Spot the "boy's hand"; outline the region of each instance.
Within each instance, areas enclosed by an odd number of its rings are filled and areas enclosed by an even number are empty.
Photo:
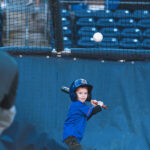
[[[98,105],[98,101],[96,100],[91,100],[91,103],[94,107]]]
[[[91,103],[94,107],[98,105],[102,107],[104,106],[104,103],[102,101],[92,100],[91,99]]]
[[[104,106],[104,103],[102,101],[98,101],[98,105],[102,107]]]

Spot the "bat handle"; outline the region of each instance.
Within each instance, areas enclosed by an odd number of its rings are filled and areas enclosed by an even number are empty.
[[[105,109],[109,108],[105,105],[103,105],[101,106]]]

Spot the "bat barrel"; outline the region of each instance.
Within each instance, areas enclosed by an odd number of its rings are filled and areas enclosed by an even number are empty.
[[[62,91],[68,94],[69,92],[69,88],[65,86],[64,85],[61,89]]]

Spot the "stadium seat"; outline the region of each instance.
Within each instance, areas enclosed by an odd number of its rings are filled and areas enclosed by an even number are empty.
[[[150,38],[150,29],[146,29],[145,31],[144,29],[143,36],[143,37]]]
[[[92,18],[80,18],[76,21],[76,25],[81,26],[95,26],[95,20]]]
[[[142,19],[138,21],[137,26],[140,27],[145,28],[149,28],[150,26],[150,19]]]
[[[140,29],[136,28],[126,28],[122,30],[121,35],[121,36],[130,38],[131,37],[141,38],[142,37],[142,33]]]
[[[99,31],[103,34],[104,37],[108,37],[106,36],[111,37],[119,37],[120,36],[120,32],[118,28],[114,28],[110,27],[111,28],[103,28]]]
[[[116,26],[125,28],[128,27],[136,27],[136,23],[135,20],[127,18],[128,19],[120,19],[116,22]]]
[[[96,23],[97,26],[102,28],[103,27],[114,27],[115,25],[114,19],[112,18],[101,18],[103,19],[98,19]]]
[[[88,37],[84,37],[80,38],[77,42],[77,47],[82,48],[90,48],[97,47],[97,43],[95,41],[94,42],[92,38]]]
[[[72,46],[72,41],[70,40],[71,39],[65,36],[63,39],[64,41],[64,48],[71,48]]]
[[[94,16],[95,17],[98,19],[101,18],[112,18],[113,16],[112,12],[109,10],[98,10],[100,11],[95,11]]]
[[[150,51],[150,39],[144,39],[142,43],[142,48],[145,49],[149,49]]]
[[[74,16],[77,18],[90,18],[94,17],[94,14],[95,12],[91,10],[85,9],[87,10],[78,10],[74,11]]]
[[[116,19],[123,18],[132,18],[132,15],[129,10],[121,9],[116,10],[113,14],[114,18],[118,18]]]
[[[120,48],[131,49],[136,49],[141,48],[141,44],[138,39],[134,38],[124,38],[119,42],[120,44]]]
[[[70,31],[69,27],[65,26],[63,26],[63,35],[66,36],[64,35],[68,36],[72,34],[71,29]]]
[[[74,13],[74,16],[78,18],[84,17],[85,19],[85,17],[89,18],[90,17],[105,18],[109,18],[113,17],[112,12],[109,10],[98,10],[96,11],[87,9],[85,10],[78,10],[77,12],[77,9]]]
[[[146,19],[150,18],[150,15],[149,10],[135,10],[133,13],[133,18],[138,19]]]
[[[104,37],[101,43],[100,41],[98,44],[98,47],[107,48],[119,48],[119,46],[118,39],[116,38],[108,37]]]
[[[66,17],[69,18],[70,16],[70,12],[67,10],[66,9],[62,9],[61,11],[61,15],[62,17]]]
[[[78,35],[81,36],[91,36],[89,37],[93,36],[94,33],[97,32],[97,28],[95,27],[81,27],[78,32]]]
[[[70,21],[65,17],[63,17],[61,18],[62,22],[62,26],[70,26]]]

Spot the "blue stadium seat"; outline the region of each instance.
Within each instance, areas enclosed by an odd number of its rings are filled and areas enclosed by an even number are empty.
[[[95,26],[95,20],[92,18],[80,18],[76,21],[76,25],[81,26]]]
[[[95,11],[87,9],[85,10],[77,10],[74,12],[74,16],[77,18],[96,18],[94,17],[99,18],[109,18],[113,17],[112,12],[109,10],[101,10]]]
[[[95,47],[110,48],[118,48],[119,47],[118,40],[116,38],[106,37],[103,38],[102,42],[97,42],[93,41],[93,39],[89,37],[82,37],[82,38],[78,40],[77,45],[78,47],[83,48],[91,48]]]
[[[83,37],[87,36],[91,36],[89,37],[93,36],[94,33],[97,32],[97,28],[95,27],[81,27],[78,32],[79,37],[80,36],[85,36]]]
[[[120,32],[118,28],[114,28],[110,27],[111,28],[103,28],[99,31],[103,34],[104,37],[119,37],[120,36]]]
[[[116,38],[108,37],[104,37],[101,43],[100,41],[98,44],[98,47],[107,48],[119,48],[119,46],[118,39]]]
[[[87,10],[78,10],[74,11],[74,16],[78,18],[92,18],[93,17],[95,12],[91,10],[85,9]]]
[[[65,36],[63,39],[64,41],[64,48],[71,48],[72,46],[72,41],[70,40],[71,39]]]
[[[116,23],[117,26],[120,27],[126,28],[127,27],[136,27],[136,21],[132,19],[126,18],[128,19],[119,19]]]
[[[144,39],[142,43],[142,48],[145,49],[149,49],[150,51],[150,39]]]
[[[63,28],[63,34],[64,36],[68,36],[72,34],[72,32],[69,27],[65,26],[63,26],[62,30]]]
[[[120,44],[120,48],[131,49],[136,49],[141,48],[141,44],[138,39],[134,38],[124,38],[119,42]]]
[[[97,26],[100,27],[114,27],[115,26],[115,22],[113,18],[100,18],[102,19],[98,19],[96,23]]]
[[[116,19],[123,18],[132,18],[132,15],[130,11],[128,10],[123,9],[120,9],[116,10],[113,14],[114,18],[118,18]]]
[[[90,48],[97,47],[97,43],[95,41],[94,42],[92,38],[88,37],[84,37],[80,38],[77,42],[77,47],[82,48]]]
[[[142,19],[138,21],[137,26],[140,27],[145,28],[149,28],[150,26],[150,19]]]
[[[150,29],[146,29],[145,31],[144,29],[143,36],[143,37],[150,38]]]
[[[99,19],[100,18],[112,18],[113,17],[113,13],[109,10],[98,10],[100,11],[95,11],[94,16],[95,17]]]
[[[135,10],[133,13],[133,18],[138,19],[143,19],[150,18],[150,14],[149,10]]]
[[[62,9],[61,11],[61,15],[62,17],[66,17],[69,18],[70,16],[70,12],[67,10],[66,9]]]
[[[122,30],[121,35],[121,36],[130,38],[131,37],[141,38],[142,37],[142,33],[140,29],[136,28],[126,28]]]
[[[70,26],[70,21],[65,17],[63,17],[61,18],[62,22],[62,26]]]

